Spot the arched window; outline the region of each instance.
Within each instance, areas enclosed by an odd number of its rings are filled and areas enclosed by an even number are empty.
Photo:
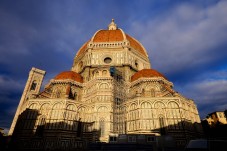
[[[100,123],[99,121],[100,125],[101,136],[102,138],[105,134],[105,123],[104,119],[100,119]]]
[[[155,92],[154,89],[151,89],[150,92],[150,96],[153,97],[155,96]]]
[[[59,103],[55,104],[52,108],[51,114],[50,118],[51,116],[50,124],[51,122],[50,126],[51,128],[56,129],[60,126],[60,122],[59,122],[62,116],[61,105],[62,104]]]
[[[37,84],[38,83],[34,80],[31,85],[30,91],[31,90],[35,91]]]
[[[56,93],[56,98],[60,98],[61,96],[61,90],[57,90]]]
[[[163,117],[159,117],[160,130],[160,134],[163,135],[165,135],[166,134],[165,129],[164,118]]]
[[[142,115],[141,113],[142,118],[152,118],[153,117],[152,112],[152,108],[150,103],[148,102],[143,102],[141,105],[141,111]]]
[[[107,74],[107,70],[103,70],[102,73],[103,76],[106,76]]]
[[[77,96],[78,96],[76,91],[74,94],[74,99],[77,100]]]
[[[95,71],[97,72],[95,74],[97,78],[99,75],[99,71]]]
[[[80,63],[78,65],[79,70],[82,70],[83,66],[83,61],[80,61]]]
[[[75,106],[71,104],[72,105],[69,105],[67,106],[64,119],[65,119],[65,128],[68,130],[76,130],[77,128],[77,122],[75,121],[76,117],[76,108]]]
[[[101,113],[109,111],[108,110],[106,106],[105,106],[100,106],[97,111]]]
[[[86,107],[82,106],[83,107],[78,108],[78,117],[82,118],[80,119],[83,120],[85,119],[85,114],[87,110]]]
[[[39,119],[36,131],[35,135],[36,134],[38,136],[43,136],[44,128],[45,128],[46,120],[45,116],[41,116]]]
[[[99,88],[102,89],[108,89],[109,88],[108,84],[104,83],[102,84],[101,84]]]
[[[168,103],[169,113],[169,117],[172,118],[180,118],[180,114],[179,105],[175,102],[172,101]]]
[[[146,90],[142,89],[142,96],[145,96],[145,91]]]
[[[71,90],[70,88],[68,95],[68,98],[70,99],[74,99],[72,100],[76,99],[74,98],[74,94]],[[68,90],[67,91],[68,93]]]
[[[26,110],[28,114],[27,113],[27,118],[30,119],[36,119],[38,115],[38,110],[37,112],[38,105],[34,103],[32,104],[31,104],[27,110]]]
[[[135,60],[135,67],[138,68],[139,68],[139,65],[137,60]]]
[[[154,108],[160,109],[164,109],[165,107],[164,103],[160,102],[156,102],[154,105]]]
[[[144,90],[143,88],[144,93],[143,91],[143,95],[151,97],[154,97],[155,95],[155,90],[152,88],[147,88]]]
[[[49,111],[49,104],[46,103],[42,105],[40,109],[40,114],[43,115],[47,115]]]
[[[129,114],[128,112],[129,116],[130,121],[131,120],[135,120],[137,116],[137,115],[136,111],[137,113],[136,107],[137,109],[137,105],[134,103],[130,105],[129,110]]]
[[[143,108],[146,109],[144,108],[151,109],[151,104],[148,102],[144,102],[141,104],[141,108]]]

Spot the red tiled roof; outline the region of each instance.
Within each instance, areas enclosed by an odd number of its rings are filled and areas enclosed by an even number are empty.
[[[88,41],[85,43],[83,45],[79,50],[77,53],[78,56],[82,54],[84,54],[82,53],[86,50],[87,46],[87,45],[90,41],[91,40]]]
[[[118,30],[101,30],[96,33],[94,37],[93,42],[110,42],[119,41],[123,41],[124,39],[123,35],[121,30],[117,29]]]
[[[131,82],[132,82],[142,77],[162,77],[166,79],[164,76],[165,75],[163,75],[157,71],[153,69],[143,69],[139,71],[134,74],[131,78]]]
[[[141,53],[146,56],[146,52],[145,51],[143,47],[142,49],[142,46],[134,39],[130,36],[126,34],[126,37],[127,39],[130,43],[131,47],[132,47],[136,50],[137,50]]]
[[[117,30],[100,30],[94,35],[92,43],[93,42],[118,42],[126,40],[124,38],[123,31],[119,29],[115,29]],[[141,44],[132,37],[126,34],[125,33],[126,38],[129,42],[131,47],[132,47],[140,53],[146,56],[146,51],[141,45]],[[77,56],[81,55],[86,50],[87,46],[87,44],[92,40],[88,40],[78,51]]]
[[[62,72],[55,77],[54,79],[57,80],[61,80],[70,79],[78,82],[83,83],[83,79],[81,75],[73,71],[66,71]]]

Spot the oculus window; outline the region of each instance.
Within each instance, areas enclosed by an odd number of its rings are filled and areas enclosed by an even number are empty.
[[[112,62],[112,59],[110,57],[106,57],[104,60],[105,63],[108,64]]]

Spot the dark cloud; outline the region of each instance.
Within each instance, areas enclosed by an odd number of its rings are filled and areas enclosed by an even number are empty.
[[[131,29],[141,40],[147,49],[152,63],[154,67],[160,69],[165,72],[169,74],[179,72],[187,68],[192,69],[190,68],[205,66],[209,63],[222,60],[227,57],[227,51],[225,51],[226,47],[227,32],[226,28],[227,26],[227,22],[225,18],[227,2],[222,1],[214,5],[213,5],[205,9],[195,5],[186,3],[175,7],[171,10],[154,19],[151,19],[146,22],[134,22]]]
[[[227,3],[226,1],[220,1],[206,7],[192,3],[181,3],[174,6],[171,10],[164,12],[159,16],[151,19],[144,22],[136,21],[132,24],[131,31],[136,34],[147,49],[153,67],[166,75],[175,85],[175,89],[187,97],[193,99],[197,104],[201,118],[203,118],[209,113],[218,110],[224,111],[227,106],[226,102],[227,98],[227,85],[226,76],[227,66],[226,68],[227,60],[227,21],[225,18]]]
[[[186,86],[182,88],[182,91],[186,92],[187,95],[193,98],[199,109],[201,118],[205,118],[205,116],[209,113],[216,111],[225,111],[223,110],[227,109],[227,101],[226,103],[227,97],[226,93],[227,91],[227,79],[206,79],[198,81],[193,81],[192,83],[185,85]]]

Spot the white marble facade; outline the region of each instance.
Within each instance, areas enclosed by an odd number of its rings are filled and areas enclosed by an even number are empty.
[[[97,31],[92,38],[79,49],[74,59],[71,71],[64,71],[49,81],[44,90],[40,92],[40,89],[45,72],[39,69],[33,68],[30,73],[9,133],[10,134],[16,133],[15,127],[20,115],[22,119],[18,127],[24,129],[21,133],[29,130],[35,134],[42,136],[53,138],[55,132],[60,131],[62,138],[74,140],[75,136],[86,138],[93,141],[109,142],[109,136],[121,134],[153,134],[158,136],[165,134],[172,135],[177,139],[179,143],[183,143],[188,139],[201,132],[201,127],[193,124],[200,124],[200,118],[196,105],[193,100],[184,97],[173,89],[173,84],[163,75],[151,67],[150,61],[146,50],[139,41],[128,35],[112,21],[107,29]],[[27,113],[26,117],[22,117],[24,111]]]

